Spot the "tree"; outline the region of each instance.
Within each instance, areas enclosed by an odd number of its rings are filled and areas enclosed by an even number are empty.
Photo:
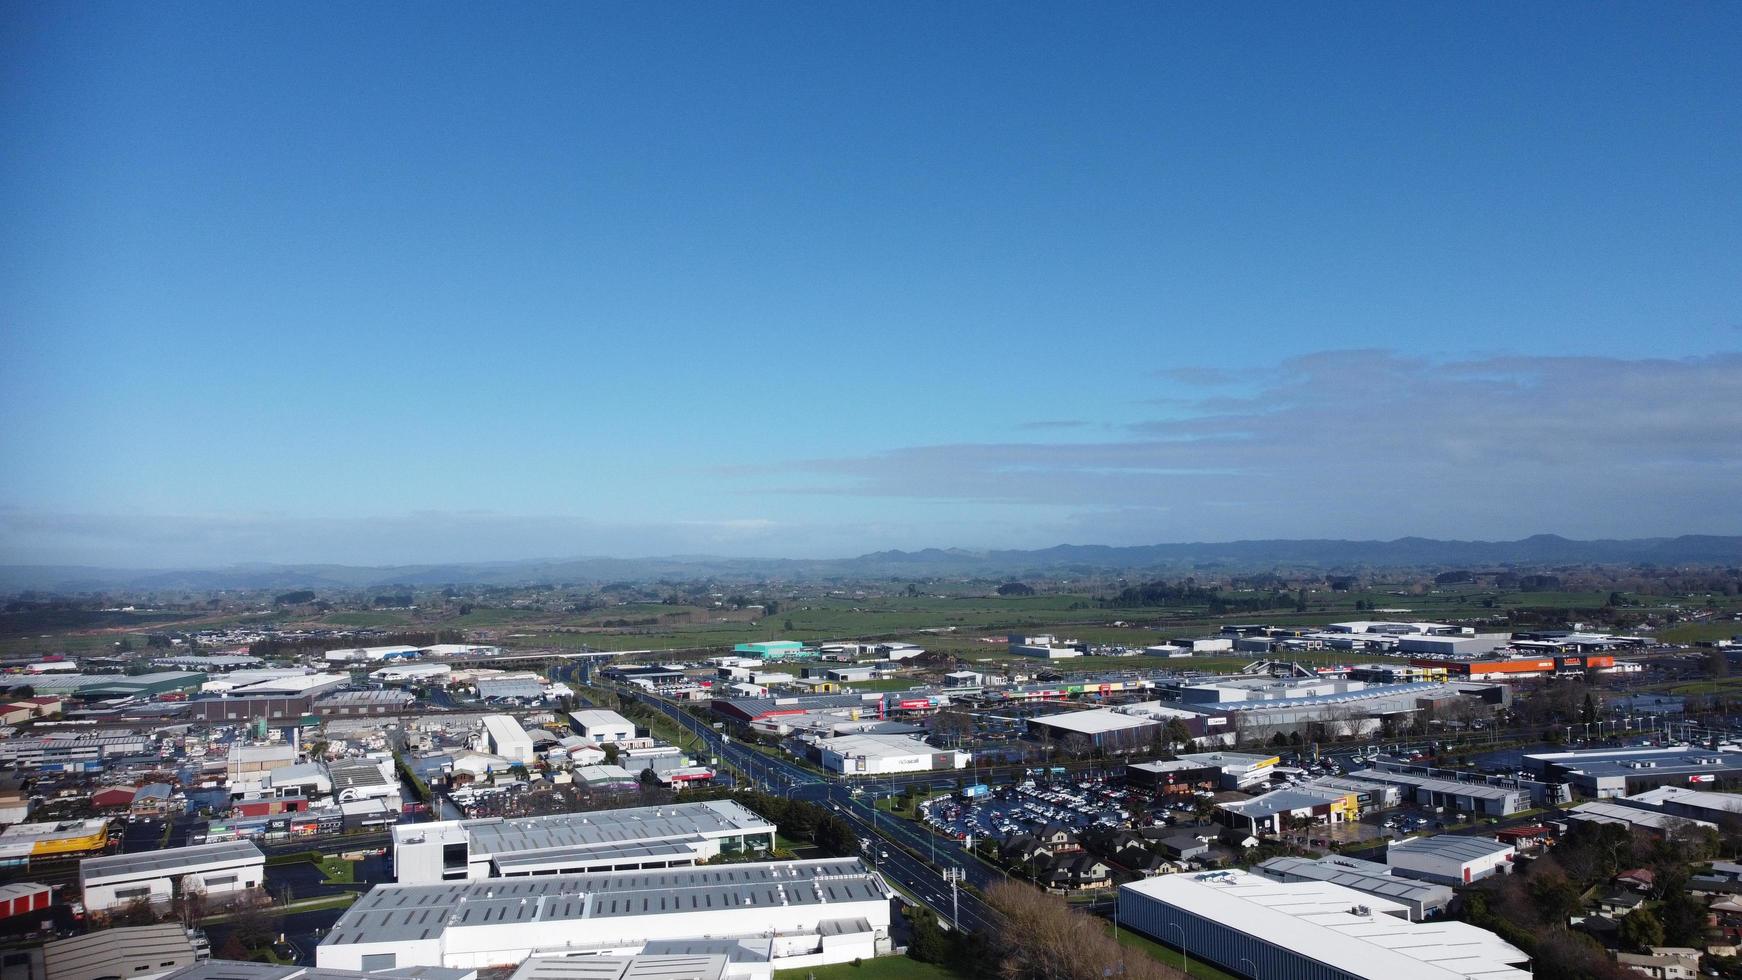
[[[1580,712],[1580,719],[1582,723],[1588,725],[1596,723],[1598,712],[1597,705],[1593,694],[1586,692]]]
[[[604,753],[604,760],[607,765],[617,765],[620,757],[620,751],[618,746],[614,743],[605,743],[602,749]]]
[[[905,908],[903,914],[908,919],[913,939],[908,950],[908,955],[917,961],[929,963],[943,963],[949,958],[951,941],[940,925],[934,912],[925,906],[917,905]]]
[[[1641,906],[1620,919],[1618,933],[1620,940],[1635,951],[1645,951],[1648,947],[1664,945],[1665,931],[1662,922],[1650,906]]]
[[[1189,745],[1192,739],[1189,729],[1182,719],[1176,717],[1169,719],[1163,729],[1163,739],[1167,746],[1172,749]]]

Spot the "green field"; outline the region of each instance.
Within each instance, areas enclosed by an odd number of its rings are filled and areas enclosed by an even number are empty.
[[[1690,643],[1726,640],[1742,634],[1742,621],[1730,620],[1680,624],[1663,629],[1657,634],[1659,639],[1673,643]]]
[[[773,974],[775,980],[837,980],[965,980],[965,975],[934,964],[923,963],[904,956],[887,956],[863,961],[859,965],[841,964],[777,971]]]

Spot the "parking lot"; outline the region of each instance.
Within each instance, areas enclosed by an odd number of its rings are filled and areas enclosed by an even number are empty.
[[[937,798],[921,805],[921,815],[927,824],[958,840],[969,837],[1003,840],[1022,833],[1037,832],[1056,825],[1077,832],[1096,825],[1114,828],[1130,826],[1131,816],[1124,785],[1094,778],[1051,783],[1029,779],[1015,786],[1000,788],[989,795],[966,801],[952,797]]]

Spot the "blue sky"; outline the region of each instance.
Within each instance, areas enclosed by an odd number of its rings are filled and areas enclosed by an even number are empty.
[[[392,562],[688,552],[824,556],[883,548],[1304,537],[1628,536],[1742,532],[1742,296],[1742,8],[1729,4],[1258,5],[1230,12],[1173,5],[152,5],[22,2],[0,13],[0,454],[0,561],[158,566],[256,561]]]

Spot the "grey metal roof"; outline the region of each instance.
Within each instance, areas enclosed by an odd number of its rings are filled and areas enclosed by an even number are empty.
[[[505,874],[588,862],[676,855],[692,855],[694,851],[689,842],[702,839],[695,837],[676,841],[607,843],[589,846],[497,855],[492,858],[498,870]]]
[[[474,854],[497,855],[593,847],[604,844],[670,839],[691,839],[703,834],[739,831],[765,832],[774,829],[772,824],[734,801],[719,801],[552,815],[538,817],[468,821],[463,824]]]
[[[251,862],[264,863],[264,854],[252,843],[245,840],[172,848],[157,851],[86,858],[79,864],[82,882],[148,875],[184,873],[205,865]]]
[[[1397,901],[1428,907],[1448,904],[1454,894],[1449,887],[1383,874],[1376,874],[1305,858],[1279,857],[1263,862],[1253,870],[1272,878],[1301,878],[1328,882]]]
[[[710,867],[496,879],[428,885],[379,884],[353,904],[332,928],[322,945],[425,940],[452,928],[649,915],[678,915],[701,911],[871,901],[888,894],[881,880],[855,858]]]
[[[1392,843],[1388,850],[1388,857],[1399,852],[1422,854],[1427,854],[1463,862],[1482,859],[1504,851],[1512,850],[1513,846],[1488,838],[1447,834],[1438,836],[1417,838]]]
[[[190,964],[195,954],[192,942],[180,925],[167,924],[109,929],[46,944],[43,950],[46,980],[90,980],[97,977],[130,974],[135,965],[148,963],[153,973],[162,971],[161,963],[178,959]]]

